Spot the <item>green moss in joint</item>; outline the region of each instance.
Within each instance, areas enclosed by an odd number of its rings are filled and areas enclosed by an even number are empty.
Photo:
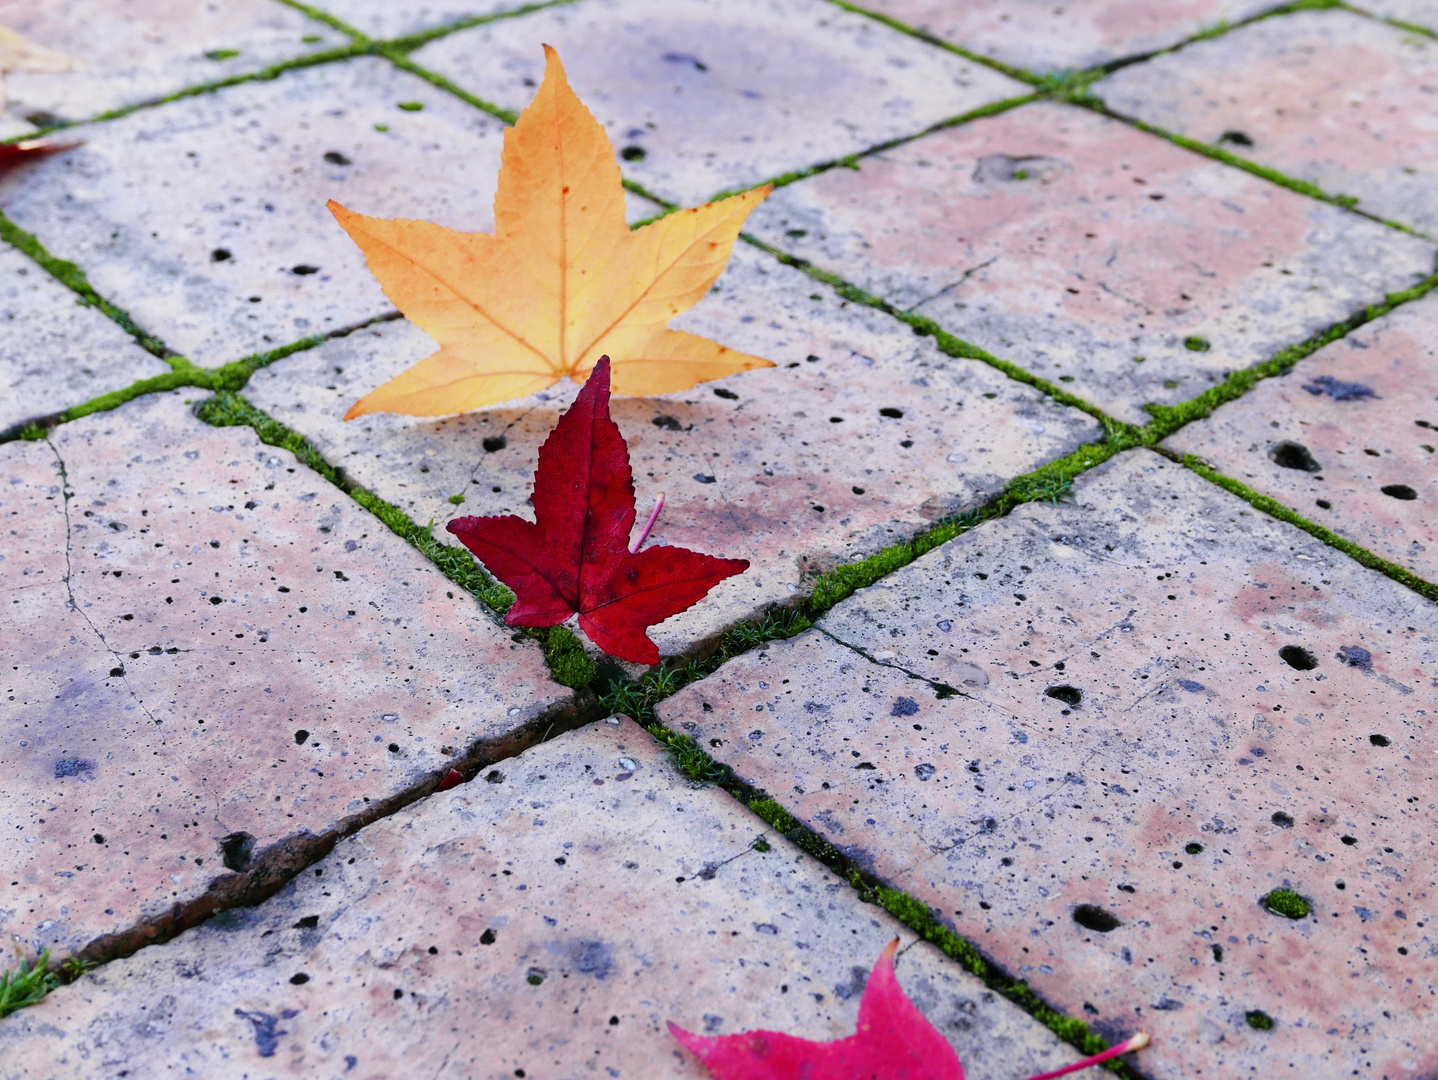
[[[575,634],[564,625],[549,627],[544,636],[544,653],[553,678],[561,685],[576,689],[588,686],[597,677],[597,665],[587,654]]]
[[[1275,1027],[1275,1021],[1271,1016],[1262,1010],[1250,1010],[1245,1015],[1245,1020],[1251,1028],[1260,1031],[1270,1031]]]

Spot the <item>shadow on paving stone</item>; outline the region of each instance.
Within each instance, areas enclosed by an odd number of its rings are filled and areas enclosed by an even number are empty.
[[[341,842],[329,857],[260,907],[227,913],[171,942],[101,968],[0,1024],[0,1080],[53,1076],[92,1080],[120,1075],[287,1076],[435,1077],[455,1080],[596,1075],[655,1080],[708,1075],[665,1030],[670,1020],[705,1035],[774,1028],[817,1040],[851,1036],[865,977],[881,949],[897,935],[907,943],[896,970],[904,990],[953,1045],[974,1077],[1014,1080],[1076,1060],[1073,1049],[856,894],[720,791],[688,783],[672,767],[663,748],[628,719],[611,718],[529,750],[468,785],[418,804]]]
[[[0,935],[17,934],[28,946],[105,958],[181,929],[222,906],[263,898],[347,831],[429,789],[450,767],[471,768],[573,722],[574,696],[551,681],[537,645],[513,640],[487,609],[454,587],[408,545],[287,453],[261,444],[249,429],[215,429],[197,421],[178,393],[154,396],[61,427],[47,440],[0,447],[0,516],[9,539],[3,564],[11,634],[0,768],[0,865]]]
[[[653,629],[663,656],[688,653],[773,604],[787,602],[823,571],[913,535],[946,515],[997,496],[1009,479],[1103,436],[1097,422],[999,374],[980,362],[949,357],[886,315],[848,304],[800,273],[741,245],[713,293],[674,326],[769,359],[778,365],[658,397],[613,399],[612,413],[630,447],[641,522],[661,491],[667,499],[652,540],[753,562],[748,572],[719,584],[703,602]],[[444,420],[372,415],[345,424],[340,418],[357,397],[435,350],[430,338],[407,324],[375,327],[280,361],[256,375],[244,393],[255,404],[311,439],[328,461],[420,522],[470,515],[517,513],[526,517],[539,447],[577,390],[567,382],[528,398]]]
[[[1044,997],[1112,1038],[1138,1022],[1155,1038],[1140,1064],[1154,1078],[1259,1074],[1417,1076],[1433,1074],[1437,936],[1432,923],[1435,811],[1435,614],[1431,603],[1148,451],[1130,450],[1076,482],[1072,505],[1029,504],[955,539],[834,608],[813,631],[737,659],[660,705],[659,717],[782,804],[860,867],[917,898]],[[1271,1030],[1257,1030],[1248,1013],[1272,1017]]]

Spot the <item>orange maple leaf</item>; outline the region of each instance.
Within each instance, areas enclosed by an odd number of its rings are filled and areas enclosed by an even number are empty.
[[[506,134],[494,211],[495,234],[462,233],[423,221],[378,219],[357,215],[332,200],[328,207],[365,254],[369,268],[397,308],[440,343],[440,350],[371,392],[350,408],[344,419],[381,411],[428,417],[462,412],[534,393],[568,376],[582,382],[604,353],[612,357],[612,388],[619,395],[650,395],[688,389],[697,383],[773,364],[697,336],[665,328],[669,318],[697,303],[721,273],[743,222],[771,186],[674,213],[632,232],[626,223],[624,190],[612,145],[601,127],[570,88],[557,53],[546,45],[546,75],[533,100]]]

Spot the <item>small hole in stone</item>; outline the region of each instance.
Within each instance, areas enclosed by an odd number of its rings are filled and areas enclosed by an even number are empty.
[[[501,435],[496,437],[486,438],[482,441],[483,449],[487,452],[492,453],[504,449],[507,445],[507,440],[505,436]]]
[[[1122,925],[1121,921],[1111,913],[1100,907],[1089,904],[1080,904],[1074,909],[1072,916],[1075,922],[1089,930],[1102,933],[1108,933]]]
[[[1418,496],[1416,491],[1411,486],[1400,484],[1384,485],[1380,490],[1385,494],[1398,500],[1409,501],[1416,500]]]
[[[1072,707],[1078,707],[1082,701],[1082,692],[1077,688],[1067,685],[1060,685],[1046,688],[1045,695],[1063,702]]]
[[[1291,645],[1282,647],[1279,651],[1280,657],[1291,667],[1297,670],[1311,670],[1319,665],[1315,656],[1302,647]]]
[[[1371,734],[1369,737],[1370,743],[1375,746],[1385,747],[1390,745],[1390,741],[1386,736],[1379,734]]]
[[[289,980],[292,985],[302,985],[311,980],[307,973],[295,973]]]
[[[1290,441],[1283,441],[1270,448],[1268,455],[1274,463],[1284,468],[1314,473],[1319,473],[1323,469],[1306,447],[1299,443]]]

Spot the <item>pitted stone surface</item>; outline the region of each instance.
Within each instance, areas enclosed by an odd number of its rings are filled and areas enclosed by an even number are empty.
[[[1093,88],[1115,110],[1229,150],[1335,194],[1357,197],[1360,210],[1433,233],[1438,232],[1438,118],[1431,98],[1438,83],[1438,41],[1348,11],[1311,11],[1262,21],[1143,64],[1125,68]]]
[[[4,582],[9,645],[0,772],[0,865],[0,934],[69,951],[202,896],[210,885],[289,837],[324,833],[376,801],[411,789],[479,739],[504,740],[540,724],[569,694],[551,681],[537,647],[519,643],[468,595],[457,591],[419,554],[287,453],[261,444],[249,429],[212,429],[192,417],[178,394],[151,396],[58,428],[46,442],[13,442],[1,449]]]
[[[15,73],[4,76],[10,113],[17,117],[35,116],[42,124],[85,120],[106,111],[157,99],[185,88],[241,75],[349,42],[347,37],[279,2],[198,4],[185,0],[5,0],[3,24],[35,42],[68,55],[75,61],[74,71],[42,74]]]
[[[661,491],[667,498],[653,540],[752,561],[750,570],[719,585],[705,600],[651,632],[665,655],[681,653],[806,586],[815,574],[909,536],[938,518],[996,495],[1008,479],[1102,436],[1097,423],[1076,410],[1060,406],[976,361],[948,357],[893,318],[845,303],[801,273],[741,244],[714,293],[673,325],[772,360],[778,365],[657,398],[614,398],[611,411],[630,446],[641,523]],[[513,403],[439,421],[371,415],[345,424],[340,418],[355,398],[433,351],[433,341],[407,324],[385,324],[286,358],[257,374],[244,392],[254,403],[311,439],[329,461],[421,522],[474,514],[533,513],[528,503],[539,447],[577,391],[568,383]]]
[[[1197,32],[1250,17],[1278,5],[1272,0],[1186,0],[1154,3],[1143,0],[1068,0],[1060,6],[1028,0],[965,0],[964,4],[943,0],[867,0],[863,6],[936,37],[989,57],[1039,73],[1065,69],[1080,69],[1177,45]]]
[[[0,432],[26,420],[58,411],[142,379],[169,372],[170,366],[140,349],[126,333],[99,312],[79,305],[76,295],[15,249],[0,243]]]
[[[659,196],[692,205],[720,191],[753,186],[777,175],[849,155],[993,102],[1029,92],[1025,85],[822,0],[589,0],[452,34],[412,54],[416,62],[442,74],[483,99],[516,111],[526,105],[543,74],[542,42],[554,46],[563,58],[572,85],[624,157],[625,174]]]
[[[172,942],[100,969],[0,1025],[0,1078],[63,1076],[84,1080],[130,1075],[431,1077],[468,1080],[596,1074],[657,1080],[708,1075],[665,1030],[667,1020],[703,1034],[774,1028],[818,1040],[851,1035],[864,980],[883,945],[912,935],[716,789],[686,783],[652,739],[631,721],[613,718],[532,749],[457,790],[433,798],[343,840],[331,856],[259,908],[229,912]],[[905,991],[955,1047],[973,1076],[1011,1080],[1065,1064],[1078,1056],[1048,1031],[923,942],[903,951],[897,973]]]
[[[0,198],[9,217],[38,236],[53,254],[82,263],[96,289],[130,312],[141,325],[195,362],[209,367],[383,314],[391,308],[354,245],[324,207],[330,197],[366,215],[426,218],[454,228],[490,230],[503,127],[498,121],[377,58],[364,58],[285,73],[276,80],[240,85],[86,128],[83,146],[0,178]],[[404,101],[424,104],[423,112],[402,111]]]
[[[1351,314],[1357,307],[1420,280],[1433,270],[1434,245],[1260,180],[1093,113],[1058,104],[1035,104],[932,135],[864,160],[859,171],[835,169],[779,190],[755,211],[750,231],[891,301],[929,316],[955,335],[1056,382],[1130,422],[1145,423],[1144,402],[1171,404],[1191,398],[1232,370],[1245,368]]]
[[[1430,1038],[1435,1012],[1435,801],[1438,620],[1428,602],[1148,451],[1129,451],[1076,482],[1071,505],[1032,504],[961,536],[835,608],[812,632],[734,661],[659,706],[662,721],[691,735],[744,780],[766,790],[858,864],[921,900],[1058,1007],[1116,1035],[1138,1022],[1155,1036],[1140,1065],[1152,1077],[1359,1074],[1413,1079],[1438,1069]],[[1263,898],[1284,887],[1307,899],[1312,914],[1294,921],[1264,909]],[[1250,1010],[1273,1018],[1272,1031],[1253,1029]]]
[[[1266,380],[1240,399],[1218,409],[1213,416],[1181,429],[1165,443],[1175,450],[1198,455],[1218,469],[1368,549],[1432,581],[1438,581],[1438,481],[1434,465],[1438,435],[1438,298],[1430,297],[1408,305],[1322,349],[1283,377]]]
[[[315,5],[352,28],[376,40],[386,39],[428,31],[466,19],[496,15],[526,6],[522,0],[417,0],[397,4],[387,0],[326,0],[322,5]]]

